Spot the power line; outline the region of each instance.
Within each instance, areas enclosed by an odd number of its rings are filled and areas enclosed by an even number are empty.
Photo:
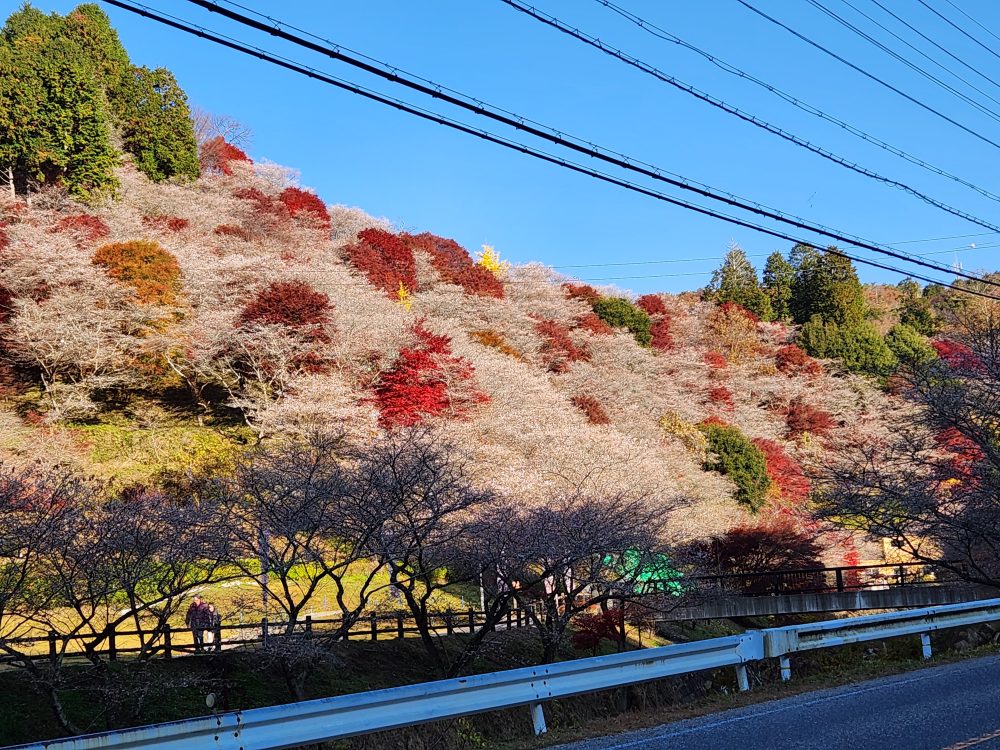
[[[918,0],[918,2],[952,27],[994,56],[1000,58],[1000,55],[995,50],[984,44],[938,11],[930,5],[924,0]]]
[[[916,105],[942,119],[978,139],[995,147],[1000,148],[998,143],[901,90],[893,85],[867,71],[838,54],[755,7],[745,0],[735,0],[752,12],[785,30],[806,43],[830,56],[864,76],[899,95]]]
[[[998,230],[999,226],[944,203],[904,183],[884,176],[797,136],[702,91],[613,46],[562,21],[556,17],[525,4],[519,0],[499,0],[505,4],[534,19],[605,53],[657,79],[743,120],[821,156],[826,159],[872,179],[900,189],[913,196],[948,213],[989,229]],[[203,0],[189,0],[193,2],[200,2]]]
[[[870,0],[877,6],[900,23],[962,65],[994,85],[1000,87],[1000,83],[995,80],[981,71],[976,67],[970,64],[960,57],[925,34],[877,0]],[[846,0],[843,1],[850,5]],[[852,4],[850,7],[855,8]]]
[[[973,183],[926,161],[810,104],[770,83],[751,74],[735,65],[731,64],[675,35],[659,26],[608,0],[594,0],[598,3],[624,18],[653,36],[674,43],[699,55],[715,66],[724,71],[752,83],[805,112],[836,125],[851,134],[896,156],[933,173],[958,183],[992,200],[1000,202],[1000,196]]]
[[[143,5],[116,0],[104,0],[106,3],[192,35],[262,60],[363,97],[504,147],[655,199],[796,244],[816,245],[811,241],[675,197],[542,151],[522,143],[461,122],[332,76],[315,69],[209,31],[205,29],[157,12]],[[1000,297],[973,289],[968,289],[919,274],[909,272],[881,262],[859,257],[835,248],[827,248],[824,252],[862,264],[1000,302]],[[954,275],[960,275],[945,267],[910,259],[905,260]],[[997,282],[970,276],[971,280],[999,287]]]
[[[975,24],[999,41],[1000,41],[1000,37],[965,11],[951,0],[944,0],[950,5]]]
[[[1000,123],[1000,114],[976,101],[904,57],[831,10],[816,0],[806,0],[812,6],[912,70]],[[847,5],[876,25],[968,86],[992,101],[1000,105],[999,101],[962,77],[927,55],[921,50],[900,37],[883,25],[855,7],[847,0],[841,0]]]
[[[981,281],[980,277],[919,260],[902,252],[883,248],[867,240],[830,228],[711,187],[668,172],[660,168],[567,135],[561,131],[545,126],[528,125],[526,118],[501,112],[479,99],[444,92],[444,87],[413,80],[411,76],[400,68],[382,63],[373,64],[346,54],[339,45],[328,47],[308,41],[284,30],[284,23],[270,17],[257,14],[268,21],[270,25],[225,8],[210,0],[187,0],[192,3],[249,27],[272,35],[374,74],[385,79],[447,102],[583,154],[734,207],[801,229],[818,233],[834,240],[943,272]],[[1000,230],[1000,226],[971,217],[969,221],[993,230]],[[1000,282],[985,281],[991,285],[1000,287]]]

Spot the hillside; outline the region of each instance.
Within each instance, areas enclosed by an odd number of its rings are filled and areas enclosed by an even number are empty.
[[[272,165],[254,165],[237,150],[194,183],[154,183],[128,165],[118,170],[119,200],[83,205],[56,188],[0,204],[0,292],[5,370],[0,415],[0,457],[4,462],[64,462],[119,484],[182,487],[185,474],[224,470],[227,456],[247,445],[320,429],[342,431],[361,442],[398,425],[431,424],[474,457],[478,480],[526,503],[538,502],[551,486],[640,493],[669,511],[677,538],[701,538],[753,520],[730,478],[709,469],[702,421],[729,423],[763,447],[772,481],[761,516],[782,513],[804,519],[808,486],[798,470],[840,440],[869,441],[880,437],[887,412],[899,406],[870,380],[788,348],[796,332],[791,324],[757,322],[737,305],[718,306],[694,294],[648,296],[638,302],[652,314],[652,333],[609,327],[602,319],[627,323],[633,306],[607,300],[623,293],[574,284],[541,265],[485,268],[455,243],[432,235],[405,235],[359,210],[324,203],[294,185],[291,171]]]

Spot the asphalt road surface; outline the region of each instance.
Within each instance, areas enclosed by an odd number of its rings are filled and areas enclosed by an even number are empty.
[[[1000,656],[990,656],[833,689],[820,691],[648,729],[560,746],[558,750],[771,750],[782,747],[806,750],[1000,750]]]

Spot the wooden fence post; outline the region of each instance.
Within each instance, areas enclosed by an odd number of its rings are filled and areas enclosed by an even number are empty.
[[[453,613],[449,608],[444,614],[445,619],[446,635],[453,635],[454,630],[453,617]]]
[[[401,639],[405,637],[404,628],[404,618],[402,614],[396,614],[397,638]]]
[[[164,627],[164,658],[168,659],[172,658],[172,646],[171,627],[168,622]]]
[[[468,612],[468,624],[470,636],[475,630],[476,624],[476,614],[474,609],[470,608]]]
[[[312,636],[312,615],[307,615],[305,619],[305,634],[307,638]]]
[[[377,615],[373,612],[370,616],[371,641],[377,641],[378,631],[378,622]]]
[[[112,628],[108,634],[109,661],[116,661],[117,659],[116,636],[115,629]]]
[[[57,660],[57,632],[53,630],[50,630],[48,635],[49,649],[49,657],[51,662],[55,664]]]

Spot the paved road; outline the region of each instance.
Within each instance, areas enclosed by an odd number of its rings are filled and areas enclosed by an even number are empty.
[[[815,692],[640,731],[560,746],[558,750],[771,750],[779,749],[814,750],[1000,750],[1000,656],[991,656],[833,689]]]

